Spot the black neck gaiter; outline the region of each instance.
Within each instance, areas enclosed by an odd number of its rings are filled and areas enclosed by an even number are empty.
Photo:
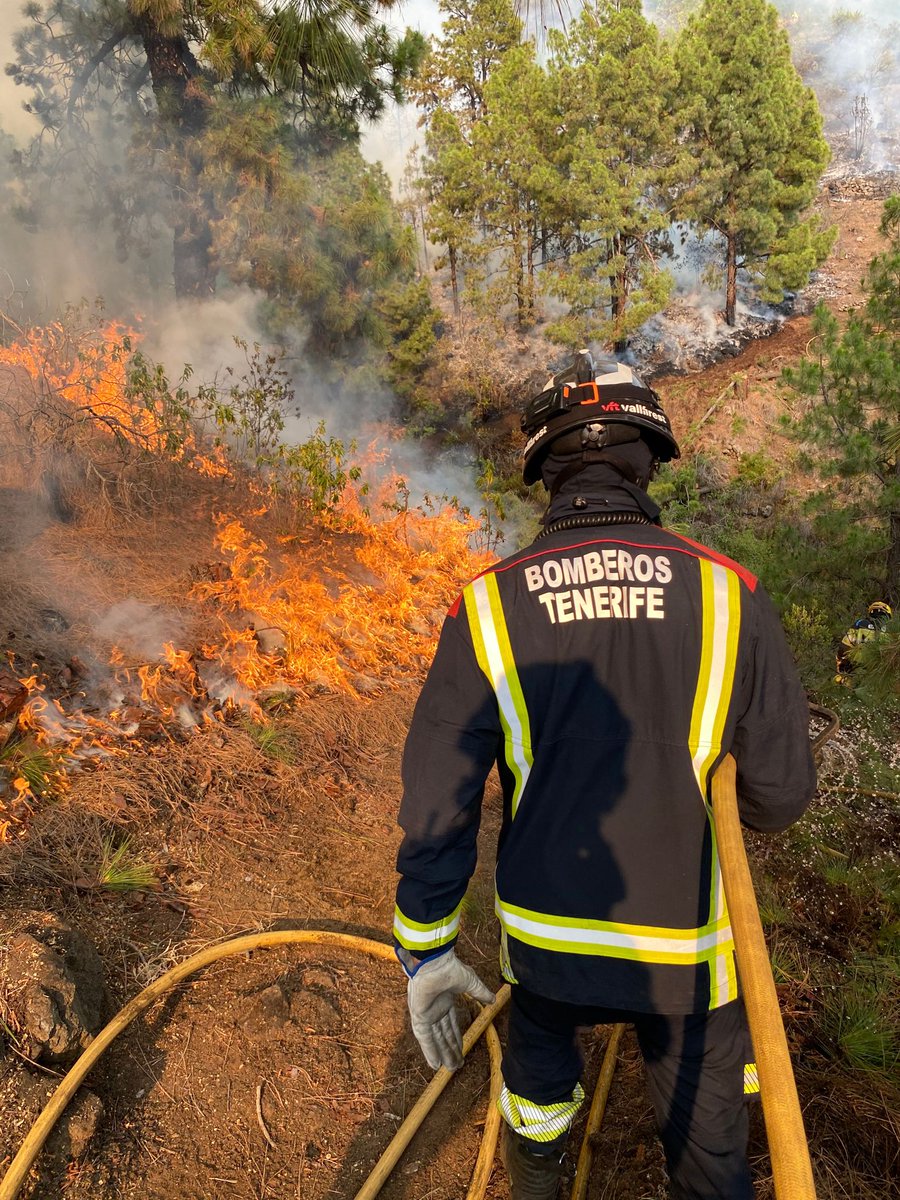
[[[660,510],[644,489],[629,480],[609,462],[586,462],[575,474],[569,475],[568,468],[582,460],[582,455],[556,455],[550,453],[542,466],[542,478],[552,497],[544,518],[545,527],[567,517],[585,517],[614,513],[631,513],[658,523]],[[638,479],[647,479],[652,463],[652,454],[643,442],[615,447],[615,454],[628,462]],[[560,475],[567,476],[557,489],[553,488]]]

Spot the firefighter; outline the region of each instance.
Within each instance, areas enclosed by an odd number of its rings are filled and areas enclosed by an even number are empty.
[[[495,881],[502,975],[513,987],[501,1094],[503,1148],[514,1200],[550,1200],[556,1196],[567,1134],[583,1098],[577,1028],[622,1020],[635,1025],[674,1196],[682,1200],[741,1200],[753,1196],[746,1156],[746,1095],[757,1092],[711,818],[709,780],[727,751],[737,759],[741,817],[750,828],[780,831],[803,814],[815,788],[806,703],[774,609],[749,570],[705,547],[659,526],[659,510],[646,489],[657,464],[680,454],[659,397],[627,367],[579,353],[574,367],[552,378],[524,412],[524,480],[542,480],[550,495],[543,530],[530,546],[484,572],[466,587],[446,618],[433,664],[415,709],[404,752],[395,944],[407,976],[411,1025],[430,1067],[458,1068],[463,1058],[454,997],[464,992],[486,1003],[492,992],[455,954],[463,896],[476,862],[476,843],[485,778],[496,761],[504,798]]]
[[[878,600],[869,604],[866,616],[856,620],[851,628],[847,630],[839,644],[836,656],[836,671],[834,682],[852,687],[851,675],[856,665],[854,652],[858,646],[882,634],[892,618],[892,608],[884,601]]]

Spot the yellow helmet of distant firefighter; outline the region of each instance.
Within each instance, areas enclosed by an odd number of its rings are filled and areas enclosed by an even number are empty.
[[[888,623],[893,617],[892,607],[884,600],[875,600],[868,605],[866,616],[858,619],[843,635],[836,657],[836,673],[833,681],[845,685],[851,685],[850,676],[855,668],[854,652],[860,645],[883,634]]]
[[[893,616],[893,611],[891,606],[886,602],[882,600],[878,600],[871,603],[868,607],[867,614],[875,619],[882,618],[889,621]]]

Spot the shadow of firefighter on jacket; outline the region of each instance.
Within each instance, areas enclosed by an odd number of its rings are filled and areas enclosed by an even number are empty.
[[[834,682],[849,687],[853,686],[852,675],[858,663],[859,649],[863,644],[880,636],[884,633],[893,615],[891,607],[884,601],[878,600],[869,604],[866,615],[857,619],[842,637],[836,652],[836,671]]]
[[[556,660],[523,662],[517,675],[528,706],[534,755],[526,786],[507,763],[492,695],[485,689],[477,711],[446,702],[447,678],[439,695],[427,684],[414,719],[417,753],[406,755],[399,907],[420,890],[434,900],[435,912],[455,911],[474,867],[484,782],[495,760],[505,798],[495,877],[502,975],[513,985],[500,1105],[507,1127],[523,1137],[505,1139],[507,1168],[514,1178],[513,1197],[555,1195],[568,1130],[583,1099],[580,1031],[600,1024],[627,1023],[634,1027],[670,1175],[719,1187],[715,1194],[743,1200],[751,1194],[745,1159],[748,1101],[759,1089],[747,1086],[746,1064],[753,1062],[740,999],[710,1011],[718,949],[693,951],[689,931],[705,944],[718,915],[709,912],[715,879],[711,823],[685,754],[684,774],[652,782],[652,748],[646,737],[647,709],[659,709],[653,725],[666,738],[687,746],[690,711],[665,714],[663,689],[623,702],[598,678],[593,663],[562,648]],[[548,759],[537,750],[548,739],[560,753]]]

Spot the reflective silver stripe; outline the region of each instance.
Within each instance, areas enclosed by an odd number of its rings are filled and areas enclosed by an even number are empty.
[[[723,693],[727,687],[729,700],[734,678],[734,663],[729,644],[729,636],[732,632],[732,619],[729,582],[730,570],[718,564],[701,561],[701,573],[708,571],[711,578],[711,588],[704,586],[703,606],[711,605],[712,612],[704,612],[704,635],[709,629],[710,619],[712,627],[710,640],[711,658],[706,678],[699,681],[698,687],[704,689],[702,713],[692,759],[693,769],[705,801],[706,796],[706,776],[709,766],[721,748],[722,707]]]
[[[505,931],[512,937],[541,948],[569,953],[603,955],[648,962],[658,962],[682,965],[704,961],[732,947],[732,933],[727,920],[697,929],[669,929],[577,918],[555,917],[504,903],[497,895],[495,909]]]
[[[577,1084],[570,1100],[548,1105],[539,1105],[511,1092],[504,1086],[498,1101],[500,1111],[507,1123],[517,1134],[538,1142],[548,1142],[565,1132],[571,1125],[586,1095],[581,1085]]]
[[[733,692],[741,614],[740,583],[736,573],[720,564],[699,559],[702,602],[702,627],[701,654],[692,713],[689,745],[693,769],[702,801],[706,808],[711,831],[710,893],[709,920],[711,925],[721,926],[727,924],[727,911],[716,843],[715,828],[707,798],[709,772],[721,750],[728,710]],[[715,1008],[737,997],[737,984],[733,948],[728,943],[710,964],[710,1009]]]
[[[525,702],[511,650],[496,577],[489,573],[472,582],[468,589],[474,603],[467,602],[467,612],[477,620],[478,630],[473,632],[477,657],[494,690],[505,735],[505,757],[515,780],[510,809],[514,818],[532,767],[531,736]]]
[[[397,908],[395,912],[393,932],[396,939],[403,947],[412,951],[419,949],[435,949],[454,938],[458,932],[460,921],[460,907],[458,906],[454,913],[432,925],[420,925],[403,916]]]

